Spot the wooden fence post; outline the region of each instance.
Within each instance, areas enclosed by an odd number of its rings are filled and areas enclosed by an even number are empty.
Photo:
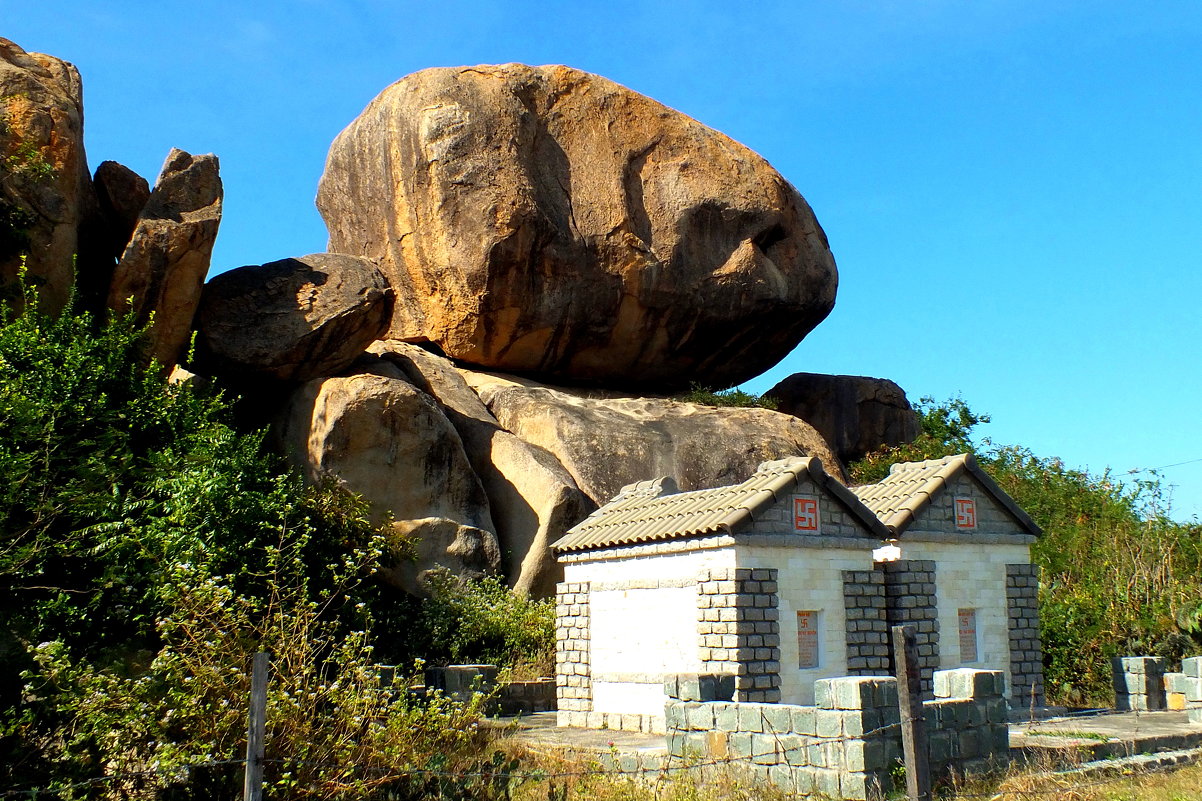
[[[254,656],[248,725],[248,740],[245,767],[243,801],[263,801],[263,762],[265,751],[265,732],[268,670],[270,656],[267,652],[259,652]]]
[[[907,795],[909,801],[932,801],[928,742],[922,703],[920,674],[918,665],[915,628],[911,625],[891,627],[898,692]]]

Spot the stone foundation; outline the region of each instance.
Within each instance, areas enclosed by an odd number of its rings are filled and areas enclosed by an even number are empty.
[[[851,799],[882,799],[892,788],[891,771],[902,753],[896,680],[891,677],[843,677],[815,682],[815,706],[730,702],[733,690],[728,677],[684,675],[671,677],[664,686],[669,698],[665,706],[669,759],[740,762],[760,781],[767,781],[792,794],[820,794]],[[923,704],[930,737],[932,769],[937,772],[968,771],[1003,762],[1008,758],[1007,702],[1002,693],[1004,680],[1002,672],[961,669],[935,672],[933,689],[941,696]]]

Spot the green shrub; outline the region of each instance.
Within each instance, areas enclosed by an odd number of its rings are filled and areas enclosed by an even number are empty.
[[[517,595],[497,579],[489,577],[476,581],[462,579],[445,572],[435,572],[429,582],[431,596],[422,603],[420,628],[428,639],[426,650],[428,658],[445,663],[481,663],[513,668],[524,674],[550,675],[554,661],[554,601],[536,600]]]
[[[874,453],[849,468],[856,484],[880,480],[896,462],[938,458],[969,451],[1044,531],[1032,548],[1032,560],[1041,568],[1040,607],[1047,693],[1053,701],[1072,704],[1107,703],[1111,700],[1110,656],[1144,654],[1166,656],[1171,663],[1202,649],[1202,582],[1202,527],[1172,521],[1158,481],[1121,482],[1107,471],[1099,475],[1066,467],[1060,459],[1039,457],[1023,447],[997,445],[986,438],[977,442],[973,436],[975,426],[989,421],[988,415],[975,413],[958,397],[938,405],[929,396],[918,403],[922,431],[914,443]]]
[[[778,404],[775,398],[764,396],[757,396],[736,388],[721,390],[716,390],[697,384],[693,384],[688,391],[672,397],[678,401],[717,407],[733,407],[777,409]]]

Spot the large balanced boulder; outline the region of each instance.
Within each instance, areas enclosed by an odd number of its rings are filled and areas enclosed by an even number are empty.
[[[74,280],[73,259],[78,250],[78,231],[81,221],[91,213],[94,203],[83,143],[82,82],[75,66],[46,54],[28,53],[9,40],[0,37],[0,290],[13,297],[22,254],[26,254],[27,281],[38,288],[43,311],[57,312],[67,304]]]
[[[377,521],[389,520],[396,535],[412,540],[417,559],[387,566],[383,574],[396,585],[414,594],[423,592],[423,576],[432,569],[449,569],[458,575],[477,576],[498,571],[500,556],[486,496],[465,455],[460,437],[433,399],[406,381],[398,368],[382,363],[372,372],[310,381],[297,388],[276,426],[276,433],[288,457],[314,482],[332,480],[366,498]]]
[[[467,457],[486,492],[502,553],[505,573],[511,586],[520,593],[541,597],[554,596],[555,585],[562,577],[562,569],[550,549],[550,544],[597,507],[577,486],[573,478],[552,454],[504,430],[449,360],[404,342],[375,342],[370,352],[400,368],[414,384],[437,400],[447,418],[462,437]]]
[[[189,339],[221,217],[223,190],[216,157],[210,154],[195,156],[173,147],[167,158],[157,181],[139,216],[130,241],[117,264],[108,295],[108,307],[119,313],[132,312],[136,321],[141,324],[154,320],[150,332],[150,352],[168,371],[177,363]]]
[[[796,416],[813,426],[833,448],[844,463],[855,461],[884,446],[894,446],[912,442],[920,432],[918,418],[901,387],[887,379],[857,376],[798,373],[783,380],[765,394],[776,400],[778,411]]]
[[[390,320],[393,294],[382,274],[367,260],[351,256],[322,253],[237,268],[216,276],[205,285],[195,320],[197,334],[195,368],[204,374],[219,375],[241,386],[258,378],[292,383],[334,375],[345,369],[387,330]]]
[[[833,308],[838,274],[825,235],[803,197],[761,157],[722,134],[609,80],[566,67],[509,65],[423,70],[387,87],[333,143],[319,188],[317,203],[330,231],[329,249],[377,261],[399,295],[389,338],[436,344],[450,357],[487,368],[547,377],[555,381],[663,391],[696,383],[725,387],[758,374],[787,354]]]
[[[508,376],[460,370],[505,430],[554,454],[583,492],[599,505],[611,500],[623,486],[657,476],[672,476],[684,491],[722,486],[746,480],[761,462],[793,456],[817,456],[830,474],[844,479],[844,469],[820,435],[803,420],[762,408],[718,408],[660,398],[625,396],[614,393],[593,393],[551,387]]]

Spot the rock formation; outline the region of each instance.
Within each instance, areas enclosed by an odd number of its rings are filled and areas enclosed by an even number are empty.
[[[529,380],[464,370],[460,372],[503,427],[527,442],[545,449],[557,458],[583,492],[600,505],[613,498],[623,486],[655,476],[673,476],[683,491],[726,485],[747,479],[761,462],[789,456],[807,455],[819,457],[828,473],[847,480],[839,461],[814,429],[797,418],[760,408],[718,408],[663,399],[604,393],[600,398],[583,392],[541,385]]]
[[[504,571],[515,591],[545,598],[554,594],[555,584],[563,575],[548,546],[565,531],[588,515],[596,507],[552,454],[505,431],[448,360],[403,342],[378,342],[372,348],[372,353],[398,366],[414,384],[435,398],[462,438],[469,461],[487,493],[503,557]]]
[[[759,374],[785,355],[832,309],[838,277],[825,235],[804,199],[763,158],[718,132],[604,78],[559,66],[508,65],[417,72],[386,89],[333,143],[319,189],[318,204],[330,230],[330,250],[377,260],[399,295],[389,338],[433,342],[450,357],[492,369],[538,375],[552,381],[665,391],[700,383],[725,387]]]
[[[378,522],[393,517],[393,531],[412,540],[417,559],[387,566],[386,577],[409,592],[420,593],[423,573],[434,567],[446,567],[463,576],[498,572],[500,555],[487,498],[465,454],[460,437],[434,400],[408,382],[398,368],[383,362],[373,372],[310,381],[295,391],[276,429],[287,454],[313,482],[331,479],[366,498]]]
[[[9,40],[0,38],[0,288],[11,298],[23,252],[28,254],[25,262],[29,283],[38,287],[42,309],[54,314],[65,306],[71,294],[74,278],[73,259],[78,249],[78,228],[94,205],[83,142],[82,82],[75,66],[51,56],[27,52]]]
[[[179,149],[172,149],[145,206],[140,214],[130,241],[117,265],[108,296],[108,307],[119,312],[132,311],[138,323],[145,323],[154,315],[151,337],[151,354],[169,371],[178,361],[188,341],[221,217],[222,191],[217,158],[212,155],[193,156]]]
[[[148,182],[132,170],[114,161],[104,161],[97,168],[92,179],[100,214],[104,220],[107,238],[103,245],[105,254],[115,260],[120,258],[133,235],[141,213],[148,203],[151,191]]]
[[[777,401],[779,411],[806,421],[816,429],[844,463],[855,461],[884,446],[893,446],[913,442],[920,430],[917,414],[913,411],[903,390],[894,382],[886,379],[856,376],[797,373],[783,380],[765,394]]]
[[[222,377],[240,385],[257,378],[296,383],[337,374],[352,364],[372,342],[384,335],[390,323],[393,294],[382,274],[367,260],[350,256],[322,253],[240,268],[217,275],[203,289],[195,324],[197,335],[195,367],[202,372]]]

